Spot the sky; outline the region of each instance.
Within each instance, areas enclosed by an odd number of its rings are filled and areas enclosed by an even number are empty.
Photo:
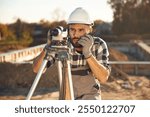
[[[60,20],[67,20],[70,14],[75,8],[80,7],[81,7],[88,11],[89,15],[90,15],[91,19],[95,20],[99,20],[99,19],[107,22],[111,22],[113,19],[113,12],[110,6],[107,2],[107,0],[0,0],[0,23],[12,23],[16,21],[19,17],[22,21],[30,22],[28,23],[34,22],[38,22],[42,19],[49,21]]]

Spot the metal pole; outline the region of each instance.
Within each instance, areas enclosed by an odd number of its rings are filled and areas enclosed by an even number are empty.
[[[40,67],[38,74],[37,74],[35,79],[32,85],[32,87],[31,87],[29,92],[26,98],[26,100],[30,100],[32,96],[39,81],[44,69],[46,65],[48,60],[43,60],[43,61]]]
[[[62,70],[63,68],[62,62],[59,60],[57,62],[58,73],[59,79],[59,86],[60,84],[59,91],[59,100],[65,99],[63,98],[64,96],[64,85],[63,72]]]
[[[57,65],[58,71],[59,79],[60,89],[62,86],[62,64],[60,60],[58,60]]]
[[[69,86],[70,92],[71,100],[74,100],[74,93],[72,80],[71,69],[70,65],[70,61],[68,60],[67,59],[67,64],[68,72],[68,76]]]

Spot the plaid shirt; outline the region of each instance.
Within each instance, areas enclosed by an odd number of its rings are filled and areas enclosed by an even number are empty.
[[[108,61],[109,59],[108,58],[109,54],[107,46],[105,42],[105,41],[98,37],[93,37],[94,41],[94,43],[91,50],[92,53],[98,61],[98,62],[110,70],[110,65],[109,67]],[[71,44],[71,50],[72,50],[71,54],[71,58],[70,63],[71,61],[71,68],[76,68],[85,66],[88,67],[88,65],[85,58],[84,59],[84,55],[75,51],[74,47]],[[48,66],[47,64],[48,67],[52,65],[55,61],[56,60],[52,59],[48,62]]]

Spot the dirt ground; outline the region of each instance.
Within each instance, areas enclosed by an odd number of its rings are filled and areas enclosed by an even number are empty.
[[[107,83],[103,84],[101,84],[102,98],[104,100],[150,100],[150,77],[148,76],[132,76],[125,73],[123,71],[119,71],[117,67],[112,65],[112,69],[111,74]],[[18,64],[4,63],[0,63],[0,100],[23,100],[25,99],[27,95],[36,76],[36,75],[32,70],[32,64]],[[47,70],[45,74],[43,74],[39,83],[32,97],[33,100],[58,100],[59,93],[58,84],[59,86],[58,78],[58,74],[56,65],[54,65],[54,67]],[[113,60],[128,60],[127,56],[111,48],[110,53],[110,59]]]
[[[6,64],[0,64],[0,92],[0,100],[24,100],[26,97],[32,84],[36,74],[32,72],[32,65],[30,64],[20,64],[16,65],[8,63],[4,63]],[[142,76],[128,76],[128,79],[126,79],[122,76],[115,76],[114,72],[112,72],[112,74],[107,83],[103,84],[101,84],[102,98],[102,99],[107,100],[149,100],[150,98],[150,80],[148,77]],[[42,75],[41,79],[36,89],[32,98],[32,99],[37,100],[57,100],[59,95],[58,86],[58,75],[56,69],[56,65],[53,69],[49,69],[44,75]]]

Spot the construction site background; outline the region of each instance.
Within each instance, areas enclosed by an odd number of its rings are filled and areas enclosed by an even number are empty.
[[[135,65],[127,64],[120,65],[116,64],[112,64],[112,69],[111,74],[107,83],[103,84],[101,84],[102,95],[102,99],[110,99],[114,100],[118,99],[137,100],[145,100],[150,99],[150,66],[146,64],[142,65],[138,65],[139,70],[136,74],[135,69]],[[7,62],[3,62],[5,63],[0,63],[0,91],[1,89],[0,95],[0,99],[8,100],[11,99],[25,99],[32,84],[36,76],[36,75],[32,70],[32,64],[30,63],[18,64],[14,64]],[[137,49],[133,42],[135,42],[140,45],[141,43],[148,47],[149,47],[149,41],[148,38],[145,42],[138,39],[136,40],[132,39],[128,39],[128,41],[119,42],[114,40],[108,41],[108,40],[104,38],[108,44],[108,46],[110,53],[110,61],[149,61],[150,59],[148,58],[145,60],[144,59],[147,55],[149,58],[149,53],[150,49],[148,48],[148,52],[143,52],[143,48],[140,52],[146,54],[141,54],[137,51],[133,51],[133,52],[130,50],[137,50]],[[33,99],[46,99],[50,100],[54,99],[58,99],[59,92],[59,88],[58,75],[56,64],[55,67],[51,68],[48,69],[45,74],[43,74],[41,79],[32,98]],[[137,57],[140,56],[142,57]]]

